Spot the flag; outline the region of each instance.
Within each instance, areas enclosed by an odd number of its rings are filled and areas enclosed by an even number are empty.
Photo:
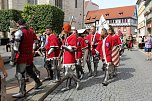
[[[109,29],[109,25],[103,15],[100,17],[100,18],[98,26],[98,32],[101,33],[102,28]]]

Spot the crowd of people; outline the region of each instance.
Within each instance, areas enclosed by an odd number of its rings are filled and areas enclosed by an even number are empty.
[[[57,35],[53,33],[53,29],[50,26],[46,27],[46,31],[43,33],[41,37],[37,38],[35,31],[31,28],[28,28],[25,21],[21,18],[17,23],[19,27],[17,31],[13,32],[13,45],[11,59],[11,63],[15,65],[16,65],[16,75],[15,75],[18,81],[19,87],[19,93],[12,95],[12,96],[17,98],[24,97],[26,93],[26,88],[25,90],[26,85],[25,81],[26,75],[24,74],[28,74],[35,81],[36,85],[35,84],[35,89],[37,89],[42,86],[42,81],[39,80],[40,73],[36,68],[33,62],[33,56],[37,54],[39,54],[43,56],[45,56],[45,63],[44,67],[46,68],[48,74],[47,78],[44,79],[47,80],[55,80],[52,82],[58,82],[61,80],[60,73],[61,68],[64,68],[64,77],[63,77],[66,81],[66,87],[62,89],[62,91],[69,90],[70,88],[72,78],[76,83],[76,89],[79,89],[80,85],[80,81],[83,77],[85,72],[84,71],[85,64],[88,64],[87,65],[89,72],[87,76],[89,77],[93,76],[97,76],[98,72],[97,70],[99,61],[102,61],[103,65],[102,64],[102,69],[105,73],[104,72],[104,77],[103,86],[107,86],[110,83],[109,80],[117,76],[117,67],[119,66],[120,62],[120,52],[122,48],[122,42],[119,36],[114,31],[113,27],[109,25],[108,29],[103,28],[101,32],[97,34],[96,28],[97,27],[93,26],[88,30],[84,32],[86,33],[80,33],[76,30],[75,29],[72,33],[71,30],[71,25],[67,23],[64,24],[62,33],[57,36]],[[4,71],[4,75],[7,76],[7,75]],[[38,42],[38,38],[40,41],[41,42]],[[92,67],[92,63],[93,61],[93,65]]]

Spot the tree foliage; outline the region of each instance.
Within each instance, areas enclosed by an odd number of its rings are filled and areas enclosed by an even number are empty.
[[[22,19],[21,15],[21,11],[16,10],[12,9],[8,9],[10,10],[0,10],[0,30],[1,32],[5,32],[9,31],[10,21],[11,20],[18,21],[21,17]]]
[[[59,8],[54,6],[48,5],[31,5],[27,4],[29,5],[25,5],[22,15],[23,18],[27,21],[29,26],[34,28],[34,29],[40,33],[44,32],[46,27],[48,26],[53,27],[51,28],[55,31],[53,32],[60,33],[61,31],[64,19],[64,12]]]

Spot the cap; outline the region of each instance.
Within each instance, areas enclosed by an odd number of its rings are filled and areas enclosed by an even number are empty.
[[[63,30],[65,33],[69,33],[71,30],[71,25],[67,23],[66,22],[63,26]]]

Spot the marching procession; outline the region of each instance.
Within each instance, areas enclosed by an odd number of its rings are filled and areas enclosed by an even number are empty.
[[[93,26],[89,29],[84,32],[86,33],[80,33],[76,30],[71,31],[71,25],[67,23],[64,23],[62,32],[57,37],[57,35],[53,33],[53,30],[50,26],[46,27],[46,32],[45,30],[46,38],[46,39],[42,49],[45,55],[44,63],[44,67],[46,68],[48,75],[44,80],[53,80],[53,82],[60,82],[61,78],[65,80],[66,80],[66,87],[61,89],[61,91],[66,91],[70,89],[71,84],[71,80],[75,80],[76,88],[78,91],[81,85],[81,79],[83,79],[85,73],[84,69],[87,65],[89,72],[87,75],[88,77],[97,76],[97,70],[99,61],[102,61],[103,64],[102,69],[104,73],[104,79],[102,83],[104,87],[105,86],[106,86],[110,83],[109,80],[117,76],[117,67],[119,66],[120,62],[120,53],[122,46],[121,48],[122,43],[120,38],[114,31],[113,27],[109,25],[107,26],[109,27],[102,28],[101,32],[97,32],[95,26]],[[34,46],[33,44],[38,41],[38,39],[35,32],[33,28],[28,28],[26,22],[22,19],[20,19],[17,23],[18,29],[14,32],[11,34],[15,37],[13,37],[13,45],[11,57],[11,64],[16,66],[16,73],[15,77],[16,77],[18,81],[19,91],[17,94],[12,95],[12,97],[19,98],[25,97],[26,93],[26,80],[28,74],[35,82],[35,86],[34,89],[40,89],[43,84],[39,77],[40,75],[40,71],[38,71],[33,62],[34,50]],[[61,68],[63,68],[64,72],[64,76],[62,78],[61,75]],[[92,63],[93,61],[93,65],[92,67]]]

